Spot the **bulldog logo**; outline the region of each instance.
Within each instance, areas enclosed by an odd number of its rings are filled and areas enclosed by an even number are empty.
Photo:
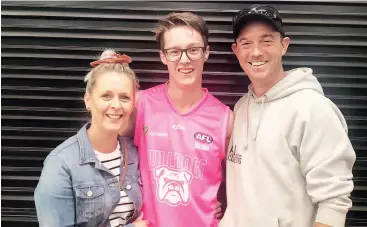
[[[193,175],[189,172],[185,170],[178,171],[169,169],[166,167],[157,167],[155,170],[155,176],[157,184],[157,197],[160,202],[165,202],[169,205],[173,206],[177,206],[181,204],[186,206],[189,202],[190,197],[189,190],[189,186],[192,180]]]

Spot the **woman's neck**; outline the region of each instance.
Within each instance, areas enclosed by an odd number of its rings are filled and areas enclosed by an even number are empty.
[[[116,148],[118,143],[118,133],[109,133],[104,131],[94,124],[93,123],[87,131],[87,134],[93,148],[99,152],[104,153],[109,153],[113,152]]]

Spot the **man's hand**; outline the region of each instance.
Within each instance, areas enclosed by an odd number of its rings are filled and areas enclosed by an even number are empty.
[[[218,201],[217,200],[215,212],[213,213],[215,213],[215,217],[218,219],[221,219],[223,215],[221,207],[222,204]]]

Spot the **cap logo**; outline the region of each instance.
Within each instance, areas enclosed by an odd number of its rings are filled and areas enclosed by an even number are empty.
[[[248,13],[249,14],[261,14],[271,18],[276,18],[276,15],[273,13],[267,12],[266,9],[259,9],[259,7],[255,7],[251,9]]]

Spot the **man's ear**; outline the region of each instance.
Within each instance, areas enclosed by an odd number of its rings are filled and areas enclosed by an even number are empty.
[[[167,60],[162,50],[159,51],[161,62],[165,65],[167,65]]]
[[[204,53],[204,60],[207,61],[209,57],[210,47],[211,46],[207,46]]]
[[[232,43],[232,44],[231,46],[232,50],[237,57],[237,44],[236,43]]]
[[[282,44],[282,56],[286,53],[290,43],[290,38],[288,37],[284,37],[286,38],[283,38],[281,42]]]

